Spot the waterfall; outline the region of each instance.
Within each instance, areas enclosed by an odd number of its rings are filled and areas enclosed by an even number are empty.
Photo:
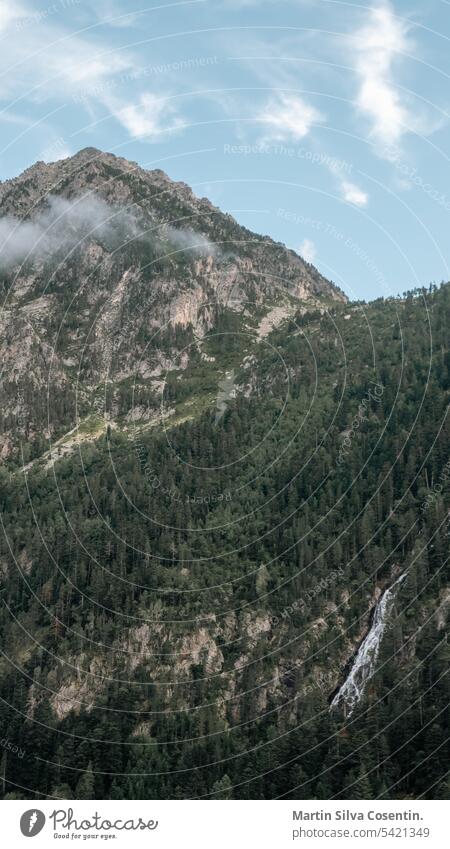
[[[382,639],[397,591],[399,583],[407,576],[405,571],[382,595],[376,606],[371,627],[359,648],[352,666],[347,678],[336,694],[331,703],[330,709],[338,706],[343,703],[346,715],[350,716],[362,696],[367,683],[374,673]]]

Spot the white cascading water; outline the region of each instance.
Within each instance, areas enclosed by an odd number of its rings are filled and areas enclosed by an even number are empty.
[[[343,703],[346,715],[350,716],[362,696],[367,683],[374,673],[382,639],[390,612],[400,583],[406,576],[406,571],[383,593],[375,609],[372,626],[358,649],[353,665],[347,678],[331,702],[330,709],[334,708]]]

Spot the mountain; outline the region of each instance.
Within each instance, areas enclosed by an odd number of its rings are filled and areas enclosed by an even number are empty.
[[[66,160],[51,164],[37,163],[15,179],[0,184],[0,290],[2,294],[2,457],[17,459],[21,433],[27,434],[27,456],[37,456],[44,451],[44,437],[58,438],[88,416],[99,412],[101,395],[106,382],[114,382],[115,396],[107,404],[111,418],[146,415],[159,409],[162,383],[168,372],[184,369],[201,351],[201,341],[209,330],[241,327],[250,339],[255,338],[258,325],[268,313],[284,317],[302,302],[327,304],[346,301],[345,296],[313,267],[283,245],[246,230],[204,198],[198,199],[186,184],[173,182],[160,170],[147,171],[127,160],[89,148]],[[130,379],[141,401],[132,405],[129,389]],[[94,414],[89,427],[96,432],[101,425]]]
[[[3,336],[4,394],[3,431],[4,456],[0,471],[2,535],[0,539],[0,720],[4,740],[0,789],[4,798],[252,798],[371,799],[448,798],[449,653],[447,636],[450,593],[448,554],[450,358],[448,344],[450,285],[431,286],[392,299],[353,303],[283,246],[255,235],[163,175],[94,151],[83,151],[75,158],[48,166],[39,164],[2,187],[3,234],[10,244],[3,258],[7,332]],[[31,215],[28,195],[44,199]],[[155,237],[143,232],[150,219],[155,221]],[[105,203],[118,220],[106,225]],[[195,224],[180,220],[190,208]]]

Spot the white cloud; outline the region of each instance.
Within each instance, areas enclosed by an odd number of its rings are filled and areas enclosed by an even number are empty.
[[[106,98],[106,103],[114,116],[130,134],[133,138],[151,140],[159,140],[162,133],[175,130],[182,126],[182,120],[177,116],[175,107],[165,99],[148,92],[141,94],[136,103],[125,105],[115,98]]]
[[[154,228],[148,229],[146,224],[128,209],[110,205],[100,197],[92,194],[69,199],[51,194],[45,207],[37,212],[32,219],[25,220],[8,215],[0,218],[0,268],[8,268],[27,259],[55,257],[62,250],[65,254],[73,249],[83,240],[101,239],[111,251],[117,249],[130,239],[140,239],[151,243],[161,252],[161,258],[174,251],[185,251],[197,256],[220,256],[220,250],[200,232],[164,224],[155,232]]]
[[[315,0],[222,0],[221,5],[233,9],[239,9],[257,6],[268,5],[278,6],[283,3],[286,5],[290,4],[294,2],[295,6],[311,4]]]
[[[200,233],[191,230],[173,227],[169,225],[165,225],[160,231],[161,236],[168,239],[178,250],[191,251],[195,254],[202,256],[218,256],[220,252],[217,246]]]
[[[72,151],[63,139],[57,139],[45,146],[39,158],[41,159],[46,163],[50,163],[66,159],[72,155]]]
[[[14,3],[9,0],[0,0],[0,33],[7,29],[11,23],[19,18],[23,15],[22,7],[18,3]]]
[[[351,43],[356,55],[356,69],[359,79],[359,88],[356,101],[359,110],[371,121],[371,136],[377,145],[391,146],[399,143],[403,134],[414,127],[415,122],[394,84],[393,75],[393,66],[395,61],[402,58],[402,54],[412,52],[413,46],[408,37],[408,24],[396,16],[388,0],[384,0],[379,5],[370,9],[368,22],[352,36]]]
[[[59,68],[62,77],[72,86],[77,86],[88,82],[93,85],[106,78],[116,73],[123,72],[131,66],[131,63],[122,58],[113,55],[103,56],[100,55],[93,58],[91,50],[87,51],[87,45],[81,41],[76,40],[74,45],[71,41],[70,48],[70,58],[62,62]]]
[[[1,74],[0,95],[4,99],[21,96],[32,102],[48,101],[49,96],[66,98],[72,96],[80,86],[88,83],[99,86],[112,75],[126,72],[136,68],[134,57],[126,51],[113,51],[106,41],[72,34],[57,20],[44,18],[36,24],[30,7],[16,7],[13,14],[9,8],[13,3],[0,1],[0,29],[3,33],[0,67]],[[9,68],[14,68],[14,73],[8,73]]]
[[[114,0],[96,0],[94,11],[98,19],[102,24],[106,24],[113,27],[124,28],[135,25],[139,18],[139,14],[133,11],[128,12],[124,12],[119,3],[114,2]]]
[[[361,207],[367,206],[369,200],[369,194],[353,182],[347,179],[341,172],[339,165],[339,160],[334,160],[330,157],[324,157],[323,162],[330,172],[335,177],[339,191],[345,201],[354,205]]]
[[[297,96],[284,94],[275,99],[271,100],[258,115],[257,119],[267,127],[268,132],[264,139],[275,141],[301,140],[310,132],[312,126],[324,120],[322,114],[313,106]]]
[[[305,261],[309,263],[313,263],[315,259],[317,254],[316,247],[313,241],[305,237],[297,252],[302,256]]]
[[[103,106],[136,139],[158,139],[163,132],[180,128],[182,123],[173,104],[155,92],[144,92],[132,102],[110,94],[118,80],[139,71],[139,64],[133,54],[127,50],[115,50],[104,36],[74,35],[58,20],[42,15],[38,25],[34,23],[32,6],[16,6],[13,13],[9,0],[0,0],[0,32],[4,29],[0,62],[0,96],[5,100],[19,97],[33,105],[53,99],[67,103],[72,98],[80,107],[87,110],[94,127],[99,119],[99,111]],[[45,146],[43,159],[52,161],[70,154],[67,144],[55,153],[51,144]],[[49,134],[47,124],[41,123],[38,131]],[[9,113],[4,111],[1,118],[10,122],[17,119],[7,117]],[[2,73],[10,67],[14,67],[14,74]],[[89,97],[80,96],[88,90]]]
[[[344,180],[340,181],[340,189],[345,200],[357,206],[363,207],[367,205],[369,198],[368,194],[354,183]]]
[[[71,249],[83,239],[93,236],[115,241],[119,246],[123,241],[123,229],[126,228],[131,236],[137,235],[137,225],[133,216],[125,210],[111,207],[102,199],[93,195],[87,195],[72,200],[50,195],[46,208],[37,213],[33,219],[24,221],[12,216],[0,217],[0,266],[7,266],[23,260],[28,257],[43,257],[51,255],[62,249],[66,251]]]

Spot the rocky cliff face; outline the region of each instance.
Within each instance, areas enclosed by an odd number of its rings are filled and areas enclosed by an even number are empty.
[[[72,427],[86,412],[85,403],[106,380],[117,385],[131,377],[148,381],[147,390],[157,396],[162,373],[185,351],[187,360],[193,352],[186,347],[215,327],[223,310],[239,315],[243,323],[274,308],[274,304],[297,305],[299,301],[316,302],[344,301],[346,296],[295,253],[266,237],[251,233],[204,198],[198,199],[187,185],[174,182],[160,170],[147,171],[127,160],[89,148],[68,159],[52,164],[37,163],[15,179],[0,184],[0,288],[2,297],[1,326],[1,456],[7,458],[24,435],[31,443],[46,435],[58,436]]]

